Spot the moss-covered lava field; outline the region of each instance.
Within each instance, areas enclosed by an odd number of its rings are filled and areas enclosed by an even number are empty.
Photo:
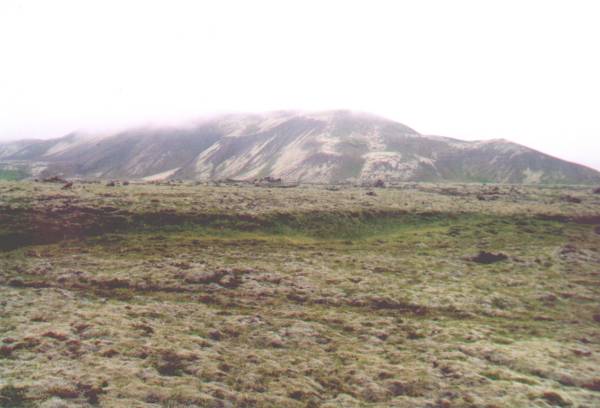
[[[257,187],[250,185],[199,185],[191,183],[117,184],[79,183],[63,190],[62,184],[2,181],[0,185],[0,406],[5,407],[499,407],[600,407],[600,196],[587,187],[407,184],[375,189],[340,186]]]

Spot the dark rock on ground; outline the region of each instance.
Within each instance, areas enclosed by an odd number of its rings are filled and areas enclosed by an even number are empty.
[[[479,194],[478,193],[477,198],[479,201],[489,201],[498,200],[500,197],[496,195]]]
[[[498,253],[496,254],[484,251],[480,251],[479,254],[471,258],[472,261],[477,263],[488,264],[494,263],[506,260],[508,259],[508,256],[502,253]]]
[[[66,183],[68,182],[64,179],[58,176],[52,176],[50,177],[49,177],[42,179],[43,182],[58,183]]]

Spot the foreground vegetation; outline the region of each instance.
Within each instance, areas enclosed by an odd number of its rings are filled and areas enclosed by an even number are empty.
[[[600,196],[587,188],[569,188],[462,185],[405,185],[384,189],[307,187],[284,189],[229,185],[159,184],[122,185],[78,184],[63,190],[60,184],[0,181],[0,406],[82,407],[441,407],[600,406]],[[506,255],[491,263],[481,263],[481,254]]]

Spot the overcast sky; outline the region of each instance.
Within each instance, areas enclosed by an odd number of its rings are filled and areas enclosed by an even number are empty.
[[[560,157],[600,169],[600,1],[473,0],[355,1],[346,0],[202,1],[25,1],[1,0],[0,5],[0,140],[58,137],[76,129],[106,130],[147,122],[173,122],[223,111],[311,110],[344,108],[369,112],[395,119],[423,133],[470,139],[506,138]]]

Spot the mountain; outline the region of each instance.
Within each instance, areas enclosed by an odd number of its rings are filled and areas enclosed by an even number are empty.
[[[62,174],[67,177],[101,178],[218,180],[228,178],[249,180],[269,176],[291,181],[322,183],[339,182],[407,181],[529,183],[554,183],[577,184],[600,183],[600,173],[584,166],[567,162],[505,140],[495,140],[468,142],[446,137],[423,135],[405,125],[373,115],[348,111],[332,111],[308,113],[283,111],[264,114],[229,114],[179,126],[163,127],[142,127],[111,134],[95,134],[75,133],[54,140],[29,140],[0,144],[0,173],[34,177]]]

